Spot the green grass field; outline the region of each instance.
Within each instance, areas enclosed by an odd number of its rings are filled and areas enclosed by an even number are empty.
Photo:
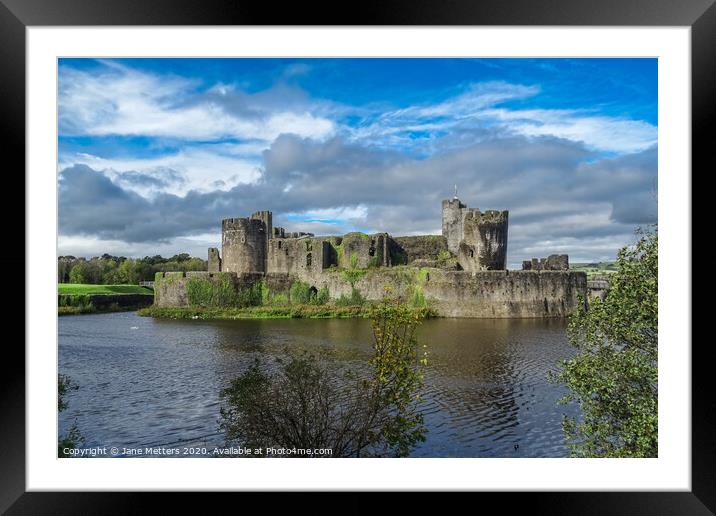
[[[595,276],[607,276],[616,272],[617,270],[616,262],[598,262],[596,263],[571,263],[569,269],[575,271],[586,272],[589,279]]]
[[[138,294],[153,295],[153,290],[149,288],[143,287],[136,285],[105,285],[83,284],[66,284],[62,283],[58,285],[58,291],[59,295],[105,295],[128,294]]]

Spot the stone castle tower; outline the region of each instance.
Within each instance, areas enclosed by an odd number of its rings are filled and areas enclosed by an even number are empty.
[[[366,235],[359,233],[350,233],[341,237],[322,237],[314,244],[311,233],[287,232],[282,228],[272,226],[272,211],[259,211],[246,218],[230,218],[222,220],[222,244],[221,253],[215,248],[208,248],[208,272],[253,273],[285,273],[301,269],[327,268],[333,265],[346,267],[332,251],[339,244],[345,256],[354,256],[360,268],[397,265],[404,262],[397,261],[393,264],[393,259],[406,254],[394,251],[402,245],[410,245],[405,237],[394,240],[387,234]],[[444,239],[441,250],[433,249],[431,257],[434,261],[446,247],[451,256],[456,258],[460,269],[470,272],[506,269],[507,236],[508,230],[508,211],[490,210],[483,212],[475,208],[469,208],[458,199],[457,192],[453,199],[442,200],[442,235]],[[427,252],[419,245],[409,253],[422,255]]]
[[[479,209],[469,208],[458,199],[457,190],[453,199],[442,200],[442,234],[446,239],[449,252],[458,257],[458,262],[463,270],[474,272],[488,270],[506,270],[506,261],[508,222],[508,211],[489,210],[483,213]]]
[[[268,241],[271,237],[272,227],[272,213],[268,211],[260,211],[247,218],[231,218],[222,220],[222,248],[220,264],[221,271],[238,273],[253,272],[266,272],[267,261]]]

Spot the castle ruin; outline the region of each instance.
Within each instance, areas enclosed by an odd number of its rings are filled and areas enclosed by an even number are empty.
[[[355,232],[339,236],[316,236],[310,233],[288,232],[282,227],[274,227],[271,211],[259,211],[246,218],[229,218],[222,221],[221,252],[216,248],[208,249],[208,271],[173,275],[173,281],[155,284],[155,303],[164,306],[185,306],[190,303],[183,286],[190,277],[229,278],[236,289],[249,288],[257,282],[263,282],[270,291],[287,293],[294,281],[309,283],[314,290],[326,288],[333,300],[357,288],[368,299],[381,299],[388,285],[397,297],[425,299],[439,315],[465,317],[546,317],[567,315],[575,308],[579,294],[586,292],[586,274],[568,270],[567,255],[553,255],[547,259],[524,262],[522,271],[508,271],[506,267],[508,227],[508,211],[487,210],[483,212],[476,208],[469,208],[459,200],[456,190],[454,198],[442,200],[442,235],[394,236],[387,233],[368,234]],[[346,280],[345,270],[356,271],[353,282]]]
[[[257,212],[246,218],[231,218],[222,220],[222,246],[220,256],[216,248],[209,248],[210,272],[248,273],[253,272],[304,275],[333,267],[348,268],[390,267],[400,265],[410,265],[417,260],[421,260],[420,265],[426,266],[454,260],[454,269],[472,272],[506,269],[508,211],[489,210],[483,213],[478,209],[467,207],[457,197],[442,202],[442,235],[409,236],[394,238],[387,233],[364,234],[355,232],[340,236],[317,237],[310,233],[287,233],[284,228],[272,226],[272,211]]]

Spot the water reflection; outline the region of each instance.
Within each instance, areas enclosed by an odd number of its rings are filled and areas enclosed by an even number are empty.
[[[60,371],[70,375],[81,387],[69,398],[70,408],[59,416],[61,433],[76,419],[88,446],[167,446],[183,443],[212,446],[224,444],[218,429],[219,392],[258,356],[270,363],[287,349],[312,351],[337,364],[365,367],[371,354],[372,334],[367,320],[274,320],[209,322],[142,319],[131,313],[76,316],[60,318]],[[560,414],[566,409],[555,404],[564,391],[545,380],[547,372],[554,369],[558,361],[571,355],[562,321],[437,319],[425,321],[419,332],[420,341],[428,344],[429,358],[423,397],[427,440],[416,448],[412,456],[443,457],[518,457],[565,456]]]

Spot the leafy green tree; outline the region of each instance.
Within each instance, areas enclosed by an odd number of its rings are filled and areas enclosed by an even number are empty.
[[[290,448],[331,448],[333,457],[406,456],[415,445],[424,439],[425,429],[419,407],[419,392],[423,382],[422,368],[427,362],[425,354],[420,354],[415,332],[425,314],[386,299],[371,313],[374,338],[374,352],[368,371],[344,371],[343,376],[333,373],[313,355],[293,355],[276,373],[272,374],[258,361],[220,393],[225,405],[221,407],[222,426],[228,443],[236,442],[252,448],[271,446]]]
[[[84,268],[80,263],[73,265],[70,270],[69,275],[69,283],[76,284],[85,284],[85,279]]]
[[[374,338],[374,357],[370,360],[374,370],[373,403],[387,411],[390,415],[383,420],[380,433],[389,448],[393,449],[396,456],[407,456],[411,448],[418,442],[423,441],[425,432],[422,413],[416,409],[416,401],[421,401],[418,392],[423,384],[424,376],[421,366],[427,365],[427,353],[418,351],[418,343],[415,332],[425,316],[425,311],[412,309],[396,300],[385,299],[371,310],[371,322]]]
[[[120,264],[118,268],[118,274],[121,281],[120,284],[137,284],[139,281],[139,276],[137,270],[136,261],[131,259],[127,259]]]
[[[68,457],[72,456],[65,450],[74,449],[84,443],[84,438],[81,434],[76,422],[69,428],[67,433],[59,438],[58,443],[58,457]],[[66,399],[68,392],[79,388],[68,375],[58,374],[58,413],[66,410],[68,406]]]
[[[58,283],[66,283],[69,279],[69,272],[72,266],[72,262],[76,259],[74,257],[68,256],[59,256],[58,259]]]
[[[617,271],[611,275],[609,290],[604,300],[591,300],[588,308],[583,306],[571,317],[568,332],[571,342],[579,352],[573,359],[565,361],[557,376],[570,391],[564,401],[575,400],[581,408],[582,418],[564,418],[563,426],[572,455],[579,457],[656,457],[658,453],[658,385],[657,381],[658,343],[658,240],[656,227],[649,231],[638,230],[639,240],[635,245],[623,248],[618,252]]]
[[[95,257],[89,260],[70,256],[58,256],[58,282],[101,284],[135,284],[141,281],[149,281],[154,279],[156,272],[183,271],[198,271],[207,270],[207,261],[202,259],[189,257],[186,253],[176,255],[169,260],[158,255],[136,259],[114,256],[106,253],[99,257]],[[74,268],[75,272],[73,277],[69,276]]]

